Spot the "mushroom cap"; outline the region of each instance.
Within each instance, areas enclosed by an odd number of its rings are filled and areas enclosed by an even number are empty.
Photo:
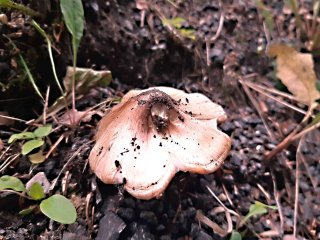
[[[123,184],[126,191],[138,199],[150,199],[156,197],[160,197],[177,171],[186,171],[203,174],[212,173],[222,165],[230,149],[231,143],[229,136],[217,129],[217,121],[222,121],[227,118],[222,108],[203,95],[198,93],[189,94],[177,89],[166,87],[156,87],[143,90],[132,90],[125,95],[120,103],[111,110],[100,122],[96,136],[96,143],[89,156],[89,161],[92,171],[106,184]]]

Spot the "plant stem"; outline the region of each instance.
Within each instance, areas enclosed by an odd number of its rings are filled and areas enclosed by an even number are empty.
[[[302,21],[299,14],[299,8],[297,0],[290,0],[290,3],[292,10],[294,13],[296,21],[296,23],[301,33],[301,35],[305,35],[305,33],[302,23]]]

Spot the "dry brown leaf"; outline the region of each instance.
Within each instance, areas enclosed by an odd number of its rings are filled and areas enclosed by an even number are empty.
[[[81,122],[89,122],[91,119],[93,114],[95,114],[95,112],[93,111],[80,111],[71,109],[63,114],[60,118],[59,121],[59,123],[65,125],[72,126],[76,125]]]
[[[45,156],[43,155],[43,151],[40,150],[39,152],[29,155],[28,156],[29,159],[31,163],[36,164],[37,164],[41,163],[45,161]]]
[[[277,76],[283,83],[293,95],[295,95],[298,100],[299,101],[306,104],[310,107],[314,107],[316,104],[316,100],[320,98],[320,94],[316,87],[316,83],[317,79],[314,70],[314,65],[312,55],[307,53],[301,53],[297,51],[293,48],[284,44],[271,44],[268,48],[267,52],[269,56],[277,57]]]

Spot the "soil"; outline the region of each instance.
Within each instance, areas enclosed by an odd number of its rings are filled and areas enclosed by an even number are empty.
[[[77,209],[78,217],[76,223],[69,225],[62,225],[50,220],[38,211],[23,217],[17,213],[22,209],[33,204],[14,194],[0,192],[0,239],[209,239],[230,239],[230,234],[222,237],[213,225],[227,229],[226,212],[216,197],[228,208],[244,217],[255,200],[278,208],[278,210],[268,210],[266,214],[256,215],[241,226],[235,215],[231,215],[234,230],[242,233],[245,239],[293,239],[294,223],[298,218],[296,230],[297,239],[320,239],[320,164],[320,136],[318,130],[311,132],[300,143],[300,152],[297,141],[268,161],[264,158],[302,119],[303,115],[294,111],[271,99],[251,90],[249,95],[239,80],[252,82],[275,88],[276,82],[272,59],[268,58],[264,53],[268,39],[297,43],[300,47],[305,43],[296,37],[292,13],[284,11],[283,1],[264,1],[277,24],[277,31],[269,33],[264,26],[264,21],[254,1],[228,0],[219,5],[219,1],[201,0],[154,1],[143,9],[143,1],[115,1],[95,0],[83,1],[86,25],[78,56],[78,66],[102,70],[111,70],[113,77],[112,83],[106,88],[97,87],[77,101],[77,109],[83,111],[107,99],[120,97],[130,89],[154,86],[170,86],[190,92],[200,92],[223,106],[229,118],[218,127],[232,138],[232,148],[222,168],[212,174],[200,175],[180,172],[176,175],[161,198],[147,201],[135,199],[123,190],[122,186],[105,185],[96,178],[88,166],[88,156],[93,145],[93,137],[101,115],[97,114],[88,122],[83,122],[75,128],[59,125],[55,120],[52,125],[57,128],[49,137],[53,144],[64,134],[64,139],[46,161],[33,166],[26,157],[20,156],[0,174],[17,176],[25,183],[38,172],[44,172],[50,182],[60,176],[51,194],[62,193],[72,201]],[[0,93],[0,112],[13,117],[29,120],[42,114],[43,105],[28,83],[15,51],[7,38],[1,36],[0,47],[0,86],[11,86]],[[49,106],[59,95],[53,76],[45,42],[30,24],[30,18],[14,10],[3,10],[10,24],[0,24],[1,32],[11,38],[25,57],[41,91],[45,94],[48,84],[50,88]],[[54,56],[58,77],[62,81],[67,65],[72,65],[70,38],[62,22],[58,1],[18,1],[40,12],[41,16],[35,19],[54,40]],[[25,129],[26,125],[19,122],[0,124],[0,143],[1,163],[21,150],[19,144],[15,144],[6,152],[8,138],[14,133]],[[186,19],[182,29],[192,30],[195,40],[183,36],[178,30],[164,26],[162,17],[169,19],[180,17]],[[299,195],[295,194],[297,160],[299,157]],[[294,210],[294,203],[298,204],[296,219]],[[315,69],[319,69],[319,61],[315,59]],[[221,14],[224,14],[222,30],[221,25]],[[311,1],[305,1],[308,8]]]

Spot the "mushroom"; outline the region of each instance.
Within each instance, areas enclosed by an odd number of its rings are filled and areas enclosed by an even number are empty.
[[[213,102],[204,95],[197,93],[188,94],[180,90],[167,87],[156,87],[143,90],[130,90],[123,98],[121,102],[101,119],[96,136],[96,142],[89,156],[89,161],[92,171],[106,184],[123,184],[125,190],[135,197],[141,199],[160,198],[170,181],[178,171],[206,174],[214,172],[222,165],[230,149],[231,143],[229,136],[217,129],[217,121],[222,121],[226,119],[225,113],[221,106]]]

